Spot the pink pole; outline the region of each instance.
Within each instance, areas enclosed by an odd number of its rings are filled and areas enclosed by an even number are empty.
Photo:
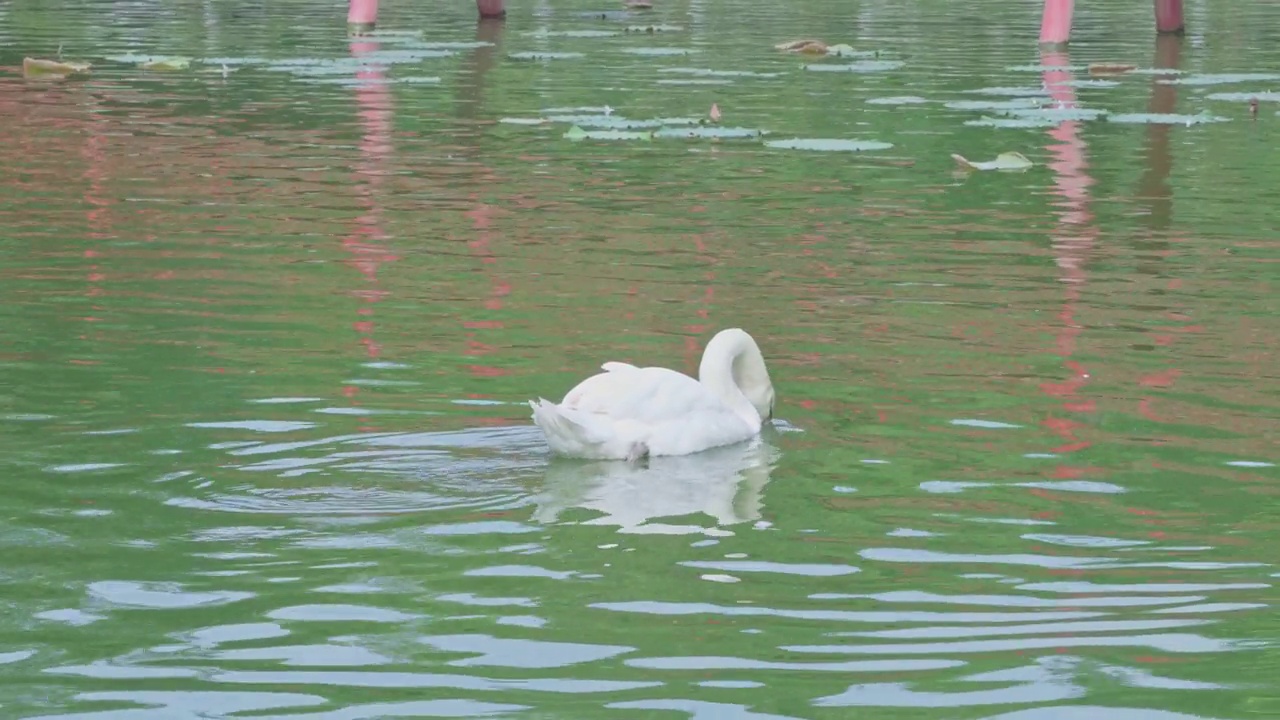
[[[1048,46],[1063,45],[1069,41],[1071,30],[1073,14],[1074,0],[1045,0],[1043,10],[1039,43]],[[1156,0],[1158,4],[1162,0]]]
[[[1183,33],[1184,27],[1182,0],[1154,0],[1157,33]]]
[[[481,18],[489,18],[498,19],[505,18],[506,13],[505,8],[505,0],[476,0],[477,9]]]
[[[348,30],[354,34],[362,34],[370,31],[375,27],[378,8],[378,0],[349,0]]]

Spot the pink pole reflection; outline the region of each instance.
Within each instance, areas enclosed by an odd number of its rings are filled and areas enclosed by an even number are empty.
[[[1086,146],[1079,133],[1080,122],[1068,120],[1047,131],[1052,141],[1045,147],[1053,158],[1048,164],[1054,174],[1055,193],[1061,198],[1053,204],[1059,209],[1057,226],[1052,243],[1065,291],[1065,300],[1059,315],[1062,327],[1057,336],[1056,349],[1072,376],[1061,383],[1043,383],[1040,389],[1047,394],[1061,399],[1063,409],[1069,413],[1094,412],[1095,402],[1078,397],[1078,391],[1089,382],[1090,375],[1086,367],[1072,359],[1082,328],[1075,319],[1078,304],[1087,279],[1085,264],[1098,235],[1089,206],[1089,188],[1094,182],[1087,173]],[[1060,108],[1076,108],[1076,95],[1070,84],[1073,75],[1066,68],[1070,60],[1065,51],[1041,50],[1041,64],[1048,68],[1043,74],[1043,81],[1051,97]],[[1080,424],[1068,417],[1046,419],[1044,424],[1065,442],[1053,450],[1062,454],[1087,448],[1091,443],[1079,439],[1075,433]],[[1059,466],[1057,475],[1070,478],[1080,473],[1077,469]]]
[[[462,118],[471,118],[478,114],[483,104],[485,76],[494,65],[499,50],[504,23],[493,19],[482,18],[477,24],[476,39],[489,44],[477,47],[464,63],[459,73],[457,115]],[[475,205],[463,214],[471,221],[474,232],[468,243],[469,250],[479,261],[490,281],[490,292],[483,305],[487,311],[501,310],[504,306],[504,298],[511,293],[511,285],[495,271],[498,260],[492,244],[496,236],[493,226],[500,211],[497,206],[484,201],[481,192],[474,192],[468,197]],[[510,374],[509,370],[485,362],[480,359],[497,351],[497,347],[480,339],[485,330],[500,330],[505,327],[501,320],[482,319],[463,321],[467,346],[464,354],[476,360],[466,366],[474,377],[492,377]],[[482,166],[476,180],[479,185],[489,185],[497,178],[492,169]],[[479,137],[474,140],[478,147]]]
[[[384,67],[373,64],[359,68],[356,75],[358,83],[355,89],[357,112],[363,131],[359,145],[359,156],[355,164],[354,183],[358,201],[363,210],[354,220],[352,231],[342,241],[343,248],[350,254],[344,264],[357,270],[366,279],[366,286],[350,293],[362,302],[353,326],[369,358],[374,359],[380,356],[381,346],[374,338],[374,305],[386,297],[388,292],[380,288],[377,273],[382,264],[400,259],[383,244],[388,237],[382,226],[384,212],[378,201],[378,191],[387,172],[386,165],[393,148],[391,139],[393,112],[393,103]],[[351,42],[350,53],[357,59],[378,49],[380,44],[370,41]],[[358,389],[348,385],[343,391],[346,396],[353,397]]]
[[[1168,228],[1172,219],[1172,192],[1168,185],[1168,179],[1173,165],[1170,135],[1174,128],[1169,124],[1150,123],[1146,127],[1145,169],[1139,185],[1138,202],[1147,206],[1149,225],[1154,231]],[[1166,78],[1155,74],[1151,80],[1148,112],[1155,114],[1170,114],[1176,111],[1178,86],[1159,82]],[[1182,38],[1170,35],[1157,36],[1153,68],[1176,70],[1180,65]]]
[[[1167,231],[1172,224],[1173,208],[1172,190],[1167,182],[1173,166],[1170,134],[1174,130],[1170,125],[1153,123],[1146,126],[1145,169],[1139,182],[1137,202],[1148,209],[1148,226],[1156,233]],[[1176,112],[1178,86],[1160,83],[1161,76],[1157,75],[1152,78],[1148,111],[1157,115]],[[1178,69],[1183,39],[1167,34],[1157,36],[1153,68]],[[1181,373],[1177,368],[1169,368],[1144,375],[1137,382],[1144,389],[1157,388],[1166,389],[1172,386]],[[1152,408],[1154,397],[1147,395],[1139,400],[1138,413],[1148,420],[1164,422]],[[1153,338],[1155,345],[1168,346],[1175,342],[1175,332],[1162,333]],[[1189,317],[1168,313],[1167,319],[1177,322],[1187,322]],[[1196,325],[1169,328],[1177,332],[1196,332]],[[1177,290],[1182,280],[1175,278],[1168,281],[1167,290]]]
[[[88,238],[92,244],[110,238],[108,212],[109,202],[106,198],[107,165],[106,140],[104,125],[107,121],[100,111],[98,98],[91,92],[86,91],[81,99],[85,111],[86,121],[85,126],[86,138],[81,152],[85,162],[85,177],[87,184],[84,195],[87,211]],[[88,263],[86,298],[97,298],[104,295],[105,291],[101,284],[106,280],[106,274],[97,262],[103,253],[98,247],[87,247],[83,253]],[[91,300],[90,313],[83,318],[86,323],[95,323],[102,319],[96,315],[104,309],[96,300]],[[72,360],[73,364],[97,365],[97,361],[88,359]]]

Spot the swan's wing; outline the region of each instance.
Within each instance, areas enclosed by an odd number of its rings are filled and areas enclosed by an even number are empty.
[[[609,362],[602,367],[607,371],[588,378],[567,393],[561,404],[575,410],[604,415],[615,421],[632,421],[654,425],[666,421],[693,416],[705,417],[709,414],[732,413],[727,407],[698,381],[688,375],[660,367],[639,368],[625,363]]]

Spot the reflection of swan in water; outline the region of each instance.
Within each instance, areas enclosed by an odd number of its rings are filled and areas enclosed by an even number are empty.
[[[685,456],[651,457],[646,464],[554,459],[547,468],[545,489],[534,499],[538,506],[532,519],[544,523],[556,522],[560,515],[572,507],[598,511],[604,515],[581,522],[588,525],[616,525],[624,533],[728,535],[732,533],[719,527],[761,519],[762,492],[780,453],[758,436],[747,442]],[[651,519],[688,516],[700,513],[711,516],[717,527],[707,528],[699,524],[651,523]]]

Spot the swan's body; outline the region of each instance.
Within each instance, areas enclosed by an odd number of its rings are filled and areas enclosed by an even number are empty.
[[[559,405],[543,399],[530,402],[534,419],[554,453],[578,458],[635,460],[639,457],[685,455],[754,438],[772,413],[774,393],[762,356],[754,340],[741,329],[725,329],[707,344],[696,379],[666,368],[637,366],[611,361],[602,366],[604,372],[588,378],[569,391]]]

